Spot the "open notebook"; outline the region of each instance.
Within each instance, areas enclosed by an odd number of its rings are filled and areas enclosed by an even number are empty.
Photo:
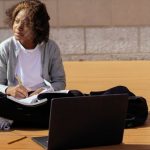
[[[69,90],[65,90],[55,91],[52,92],[48,90],[50,89],[46,89],[41,92],[39,94],[28,97],[27,98],[19,99],[16,98],[11,96],[7,96],[8,99],[15,101],[18,103],[30,105],[30,104],[41,103],[45,101],[47,101],[47,99],[45,98],[41,100],[38,100],[38,96],[43,93],[68,93]]]

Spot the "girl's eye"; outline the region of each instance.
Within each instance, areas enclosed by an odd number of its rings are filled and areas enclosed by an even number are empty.
[[[19,23],[19,20],[17,19],[15,19],[15,23]]]
[[[30,25],[29,21],[23,20],[25,21],[18,20],[20,19],[15,19],[14,23],[17,24],[24,25],[25,27],[29,27]]]

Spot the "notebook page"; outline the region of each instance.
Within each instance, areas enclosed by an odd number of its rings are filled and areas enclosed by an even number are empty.
[[[38,98],[37,98],[39,94],[43,93],[67,93],[70,91],[68,90],[64,90],[54,91],[52,92],[48,89],[44,89],[44,90],[40,92],[40,93],[36,95],[30,96],[26,98],[20,99],[18,99],[12,96],[7,96],[7,98],[8,98],[15,101],[19,101],[21,103],[25,103],[30,104],[38,102]]]
[[[22,99],[18,99],[12,96],[7,96],[7,98],[13,100],[13,101],[17,101],[30,104],[33,103],[37,102],[38,101],[37,96],[39,95],[35,95]]]

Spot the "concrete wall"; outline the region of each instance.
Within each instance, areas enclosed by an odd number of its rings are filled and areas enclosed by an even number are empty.
[[[150,60],[150,0],[42,0],[46,5],[51,18],[50,22],[51,26],[51,30],[50,37],[56,41],[60,47],[62,55],[64,60],[138,60],[136,59],[145,60]],[[0,42],[6,38],[11,35],[11,32],[3,22],[5,15],[5,10],[13,4],[21,0],[1,0],[0,3]]]

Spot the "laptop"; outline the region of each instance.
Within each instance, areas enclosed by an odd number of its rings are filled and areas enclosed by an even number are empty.
[[[44,137],[33,137],[33,140],[38,143],[46,149],[50,150],[57,149],[74,149],[87,147],[91,147],[118,144],[122,143],[124,130],[125,121],[128,103],[127,95],[123,94],[113,94],[115,95],[95,96],[86,96],[72,97],[56,98],[52,99],[51,106],[50,116],[49,129],[49,135]]]

